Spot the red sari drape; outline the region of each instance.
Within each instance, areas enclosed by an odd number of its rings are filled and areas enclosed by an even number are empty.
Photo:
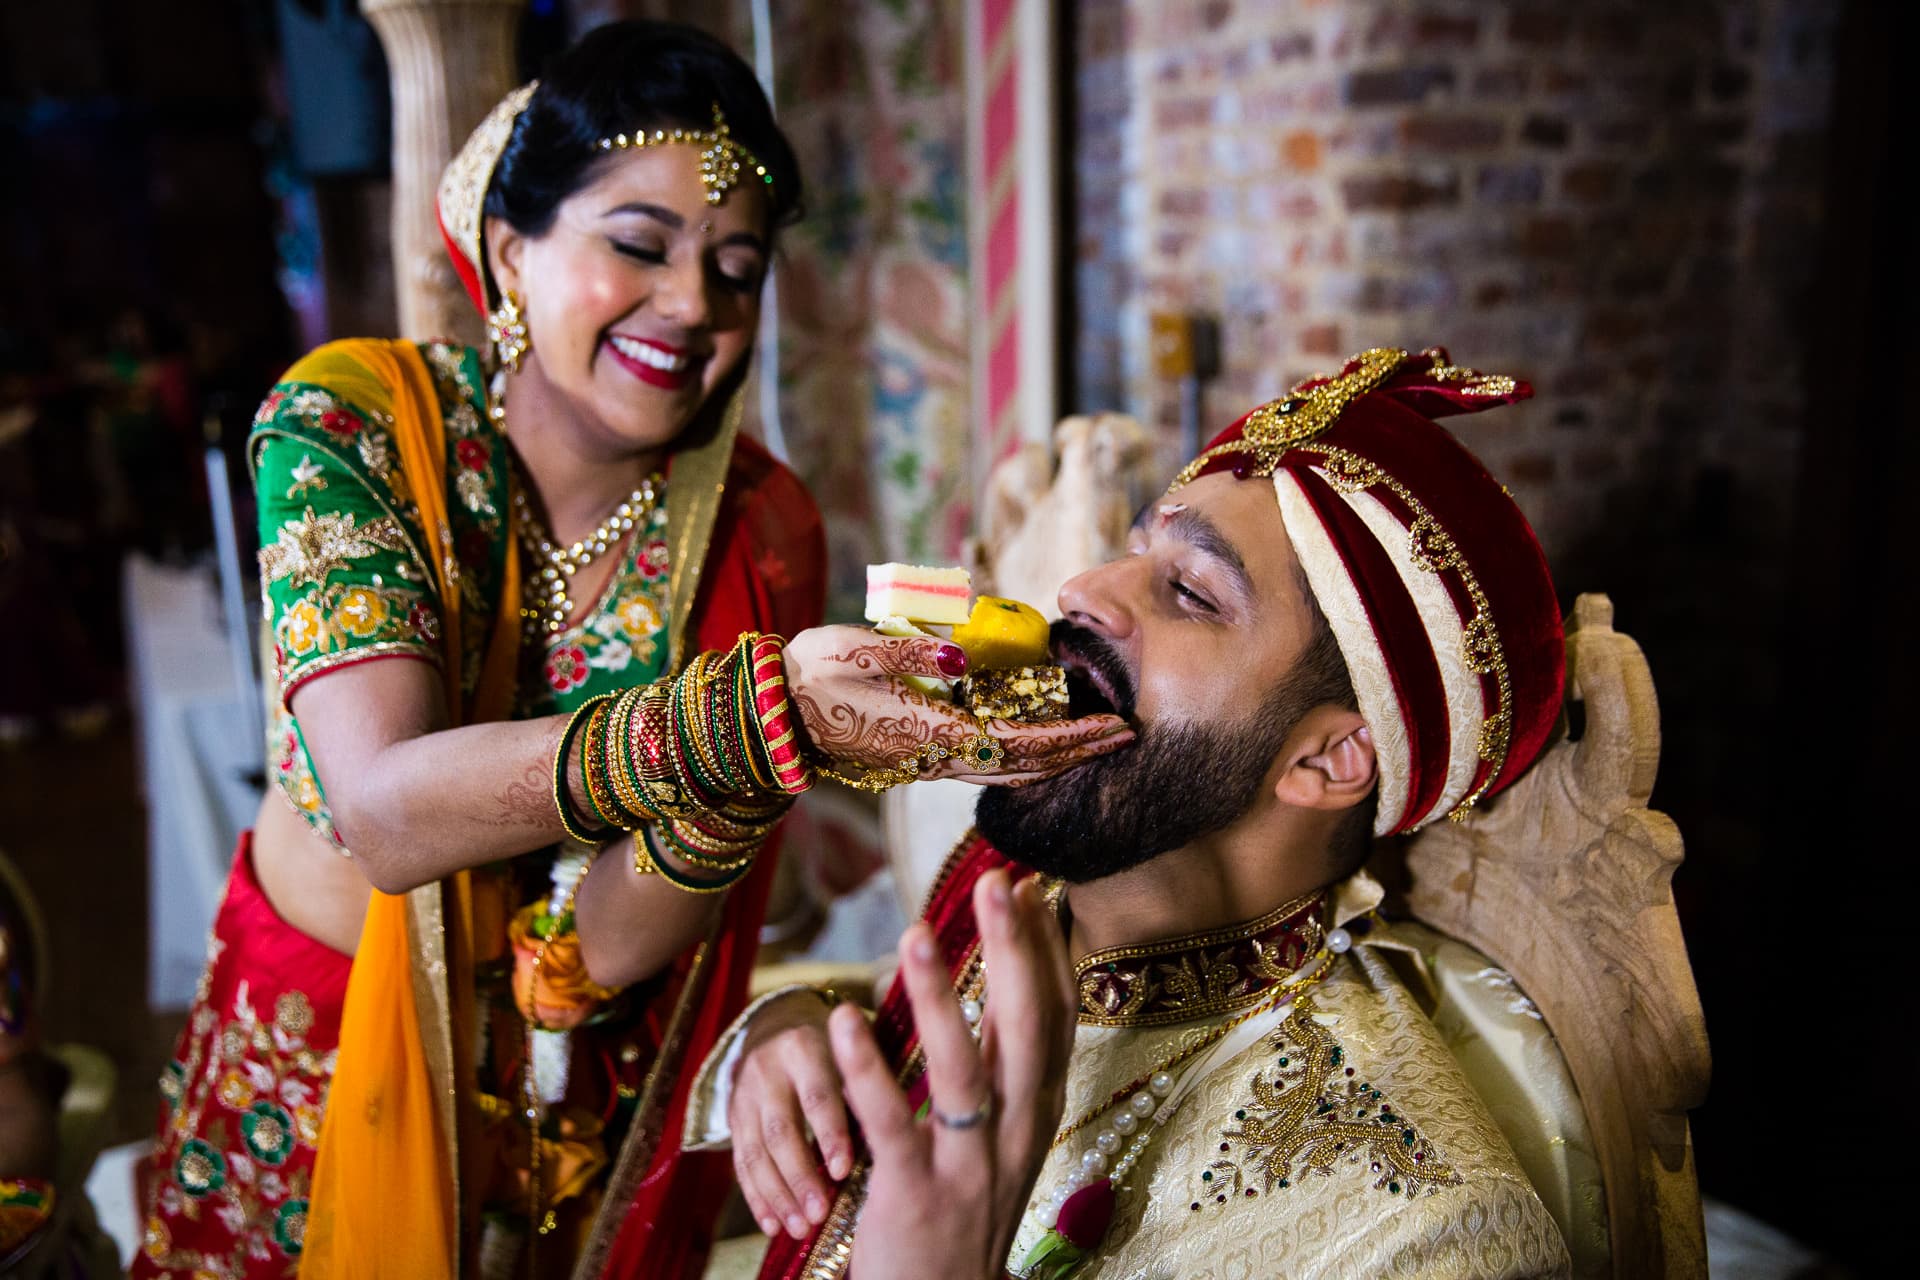
[[[620,1214],[600,1248],[590,1248],[589,1263],[605,1278],[698,1276],[711,1243],[715,1219],[733,1180],[726,1153],[683,1151],[680,1142],[691,1076],[744,1003],[773,876],[774,848],[770,845],[753,872],[729,894],[718,931],[701,962],[706,993],[685,1021],[683,1040],[663,1044],[662,1055],[677,1054],[676,1081],[660,1115],[656,1148],[636,1178],[623,1179],[622,1168],[634,1162],[630,1151],[617,1169],[601,1214]],[[823,611],[825,548],[817,510],[805,490],[756,443],[743,437],[736,441],[732,465],[709,549],[690,630],[694,650],[729,648],[743,631],[755,630],[789,635],[819,623]],[[670,1003],[683,991],[690,962],[684,960]],[[623,1191],[629,1198],[623,1211],[614,1202]]]

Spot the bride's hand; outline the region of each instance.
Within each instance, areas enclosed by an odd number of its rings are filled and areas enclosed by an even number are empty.
[[[937,743],[953,753],[945,760],[922,764],[920,778],[957,778],[975,783],[1016,786],[1046,778],[1132,742],[1135,734],[1124,720],[1109,714],[1031,725],[998,719],[983,725],[954,705],[925,696],[898,679],[905,674],[951,680],[965,673],[966,656],[960,646],[936,637],[887,637],[859,626],[826,626],[796,634],[785,646],[785,669],[790,700],[814,752],[837,762],[871,769],[895,767],[929,743]],[[982,768],[961,751],[984,729],[1006,752],[998,767]]]

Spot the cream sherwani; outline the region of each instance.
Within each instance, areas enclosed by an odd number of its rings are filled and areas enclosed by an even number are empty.
[[[1303,957],[1301,938],[1273,925],[1278,913],[1243,928],[1092,955],[1078,965],[1082,1010],[1069,1068],[1063,1129],[1119,1094],[1123,1099],[1056,1143],[1043,1168],[1007,1264],[1015,1276],[1052,1221],[1052,1193],[1069,1179],[1143,1082],[1196,1040],[1208,1042],[1167,1072],[1157,1119],[1129,1125],[1108,1165],[1141,1133],[1151,1133],[1118,1183],[1114,1216],[1103,1240],[1072,1273],[1076,1280],[1258,1280],[1265,1277],[1531,1277],[1568,1275],[1569,1255],[1554,1222],[1433,1025],[1394,969],[1392,927],[1375,925],[1295,998],[1275,1006],[1273,999],[1328,961],[1325,949]],[[737,1036],[729,1035],[701,1070],[687,1134],[689,1145],[724,1145],[725,1088]],[[833,1221],[809,1275],[836,1274]],[[1367,880],[1356,905],[1352,884],[1343,888],[1341,920],[1378,898]],[[857,1244],[857,1218],[842,1210],[840,1244]],[[1316,949],[1322,936],[1317,919],[1303,936]]]
[[[1558,1230],[1489,1116],[1405,986],[1373,946],[1360,945],[1336,962],[1333,973],[1246,1050],[1211,1068],[1147,1147],[1122,1186],[1107,1241],[1075,1276],[1114,1280],[1251,1280],[1261,1277],[1520,1277],[1565,1275],[1570,1264]],[[1081,1026],[1075,1038],[1065,1115],[1075,1117],[1152,1068],[1216,1019],[1159,1028]],[[1089,1143],[1069,1140],[1054,1149],[1036,1185],[1036,1202],[1073,1172]],[[1042,1229],[1031,1207],[1010,1260],[1016,1267]],[[1324,1116],[1337,1114],[1343,1136],[1315,1137]],[[1327,1039],[1339,1047],[1339,1063],[1314,1064],[1315,1050],[1331,1060]],[[1410,1179],[1394,1161],[1424,1154]],[[1403,1122],[1376,1124],[1382,1104]],[[1443,1167],[1452,1176],[1428,1177],[1426,1167]]]

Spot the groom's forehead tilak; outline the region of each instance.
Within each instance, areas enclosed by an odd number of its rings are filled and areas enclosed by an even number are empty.
[[[1153,543],[1180,543],[1217,566],[1224,583],[1254,612],[1297,604],[1295,589],[1304,591],[1290,539],[1269,502],[1262,503],[1265,487],[1223,477],[1204,477],[1177,495],[1167,494],[1141,507],[1133,523],[1134,537]]]

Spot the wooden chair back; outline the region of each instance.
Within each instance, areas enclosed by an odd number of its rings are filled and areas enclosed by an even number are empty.
[[[1412,838],[1405,850],[1408,907],[1423,922],[1480,950],[1512,974],[1552,1030],[1580,1094],[1604,1180],[1615,1276],[1705,1276],[1707,1250],[1686,1112],[1704,1098],[1711,1063],[1703,1016],[1671,894],[1671,876],[1684,855],[1675,823],[1648,806],[1661,751],[1658,705],[1647,661],[1633,639],[1614,630],[1612,603],[1602,594],[1579,596],[1567,625],[1568,673],[1566,731],[1512,787],[1460,824],[1437,823]]]

